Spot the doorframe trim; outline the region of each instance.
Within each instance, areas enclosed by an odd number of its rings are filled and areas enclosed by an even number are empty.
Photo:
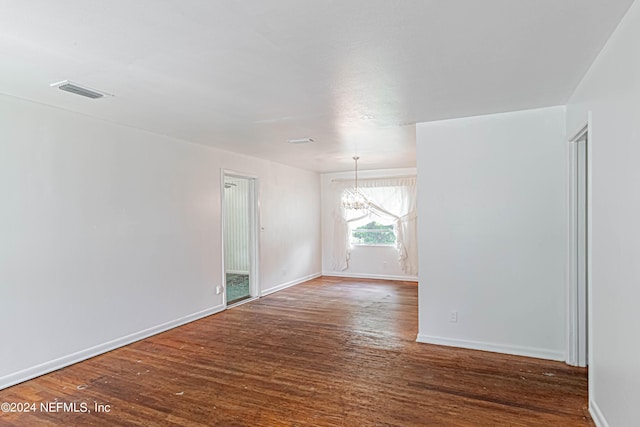
[[[226,284],[225,253],[225,240],[224,235],[225,225],[226,209],[224,193],[224,184],[226,176],[241,178],[250,180],[252,196],[250,203],[250,210],[251,214],[250,225],[250,291],[251,297],[240,302],[247,302],[258,298],[262,296],[259,278],[260,230],[260,195],[259,176],[249,173],[237,170],[221,168],[220,175],[221,225],[221,269],[223,296],[223,304],[225,309],[235,307],[237,303],[227,305]]]
[[[575,366],[584,366],[591,365],[592,353],[592,229],[592,151],[591,112],[588,113],[586,122],[568,139],[567,146],[568,153],[567,158],[567,247],[566,296],[567,300],[566,321],[566,363]],[[587,153],[587,193],[586,198],[587,234],[586,238],[587,248],[586,264],[587,274],[586,282],[587,292],[587,303],[585,308],[587,315],[587,353],[586,358],[580,357],[579,346],[578,291],[576,287],[577,253],[576,239],[577,223],[576,225],[577,205],[576,201],[577,191],[576,171],[577,165],[577,142],[581,141],[587,135],[586,149]]]

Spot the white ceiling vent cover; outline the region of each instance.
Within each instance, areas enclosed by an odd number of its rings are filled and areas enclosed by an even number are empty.
[[[287,141],[291,144],[302,144],[313,143],[314,141],[314,139],[309,137],[306,138],[290,139]]]
[[[58,89],[72,93],[78,95],[86,97],[93,99],[97,99],[106,96],[113,96],[113,95],[77,84],[68,80],[60,82],[51,84],[50,87],[58,87]]]

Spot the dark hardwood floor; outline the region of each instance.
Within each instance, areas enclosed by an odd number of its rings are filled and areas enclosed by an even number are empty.
[[[417,287],[416,283],[333,278],[326,277],[307,282],[24,383],[0,391],[0,402],[48,402],[75,403],[77,412],[46,412],[0,413],[0,425],[34,426],[39,425],[71,425],[302,426],[593,426],[587,413],[587,371],[557,362],[415,343],[417,328]],[[108,405],[109,412],[95,412],[95,403]],[[92,413],[82,413],[84,403]]]

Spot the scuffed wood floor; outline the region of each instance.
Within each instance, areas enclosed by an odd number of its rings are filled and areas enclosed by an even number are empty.
[[[56,412],[0,413],[0,425],[34,426],[39,425],[78,425],[294,426],[593,426],[587,411],[587,370],[568,366],[563,363],[415,343],[417,328],[417,285],[413,283],[323,277],[172,330],[13,387],[0,391],[0,402],[61,402],[87,405],[91,413]],[[95,413],[94,403],[109,405],[110,412]]]

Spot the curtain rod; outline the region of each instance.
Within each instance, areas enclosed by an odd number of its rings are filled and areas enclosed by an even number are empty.
[[[394,179],[411,178],[415,178],[418,176],[414,175],[404,175],[400,176],[395,176],[377,177],[365,178],[359,177],[358,180],[361,181],[382,180],[387,179]],[[333,183],[342,182],[355,181],[355,179],[353,178],[343,178],[339,179],[332,179],[331,182]]]

